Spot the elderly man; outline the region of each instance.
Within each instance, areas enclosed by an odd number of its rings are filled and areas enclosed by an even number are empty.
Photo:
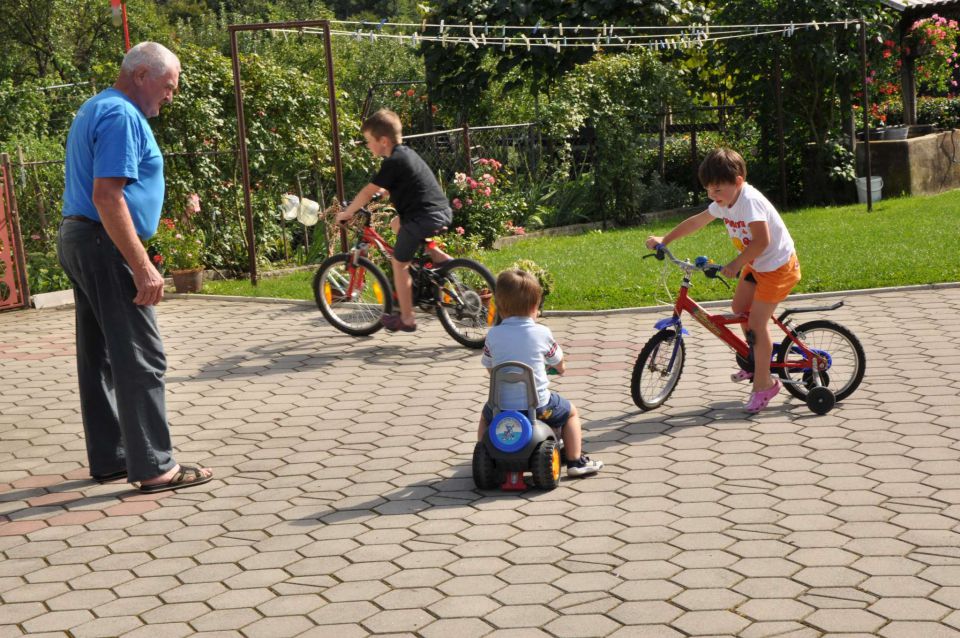
[[[76,114],[67,138],[65,194],[58,243],[59,260],[74,286],[76,306],[77,359],[82,416],[91,478],[101,482],[124,479],[139,483],[140,491],[153,492],[199,485],[212,479],[210,469],[177,464],[173,454],[164,400],[166,359],[156,320],[155,306],[163,297],[163,279],[152,264],[141,241],[150,237],[158,227],[164,195],[163,159],[147,120],[159,114],[161,106],[171,102],[179,84],[180,64],[176,56],[160,44],[143,41],[125,55],[116,84],[85,102]]]

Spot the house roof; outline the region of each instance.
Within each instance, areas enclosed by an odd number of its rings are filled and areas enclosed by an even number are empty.
[[[931,9],[939,7],[956,6],[960,5],[960,0],[880,0],[882,4],[895,10],[900,11]]]

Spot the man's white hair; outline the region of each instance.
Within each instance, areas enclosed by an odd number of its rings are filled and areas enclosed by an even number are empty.
[[[131,74],[141,67],[146,67],[152,77],[160,76],[172,69],[180,70],[180,62],[175,54],[159,43],[147,41],[133,46],[126,54],[121,65],[121,74]]]

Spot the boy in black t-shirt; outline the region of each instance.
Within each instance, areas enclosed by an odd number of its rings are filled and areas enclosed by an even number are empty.
[[[387,330],[413,332],[416,328],[412,298],[412,280],[409,270],[409,265],[422,241],[437,234],[452,221],[452,212],[448,200],[430,169],[414,150],[402,144],[402,125],[397,114],[387,109],[381,109],[365,120],[361,128],[369,150],[376,156],[384,158],[378,173],[355,197],[337,217],[337,222],[346,223],[378,192],[387,191],[398,215],[391,220],[391,227],[397,235],[393,258],[394,282],[401,315],[383,315],[382,322]],[[434,263],[441,263],[451,258],[437,247],[429,247],[427,251]]]

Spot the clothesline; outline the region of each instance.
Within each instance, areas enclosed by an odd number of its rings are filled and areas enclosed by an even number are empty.
[[[790,37],[797,30],[818,29],[822,27],[859,25],[859,21],[846,21],[741,25],[692,25],[672,27],[616,27],[612,25],[590,26],[522,27],[522,29],[533,29],[529,36],[523,32],[516,32],[520,27],[479,25],[459,25],[399,23],[376,23],[332,20],[330,24],[356,24],[373,27],[366,31],[359,29],[352,31],[333,28],[331,35],[371,41],[382,39],[408,43],[413,46],[423,42],[438,42],[442,44],[466,44],[478,49],[482,46],[498,46],[504,51],[506,47],[535,48],[550,48],[556,50],[575,48],[614,48],[683,49],[702,46],[711,42],[781,34]],[[314,27],[297,29],[272,29],[282,33],[322,33]],[[418,28],[411,33],[392,33],[383,31],[383,27]],[[648,31],[659,30],[654,33],[632,34],[633,30]],[[437,33],[423,33],[429,28],[437,28]],[[593,35],[579,35],[591,30]],[[466,33],[456,33],[461,29],[466,29]],[[515,33],[506,34],[511,28]]]

